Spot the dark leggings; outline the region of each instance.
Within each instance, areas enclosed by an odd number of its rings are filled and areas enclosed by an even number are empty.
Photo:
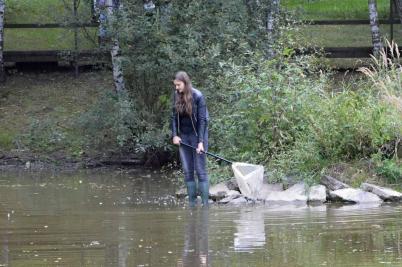
[[[206,154],[202,153],[203,154],[198,154],[195,150],[189,147],[183,146],[185,145],[180,145],[179,150],[181,162],[185,178],[185,182],[195,181],[194,170],[197,174],[198,180],[200,182],[208,182],[208,177],[206,167]],[[198,147],[198,137],[194,134],[181,134],[180,136],[183,142],[190,145],[194,147]],[[208,149],[208,135],[207,130],[204,136],[204,150],[207,151]]]

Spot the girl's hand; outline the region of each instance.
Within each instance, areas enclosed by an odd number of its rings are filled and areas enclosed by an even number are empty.
[[[196,150],[198,154],[200,154],[205,151],[204,150],[203,142],[199,142],[201,143],[198,143],[198,146]]]
[[[174,136],[173,139],[173,144],[178,145],[180,145],[181,142],[181,138],[178,136]]]

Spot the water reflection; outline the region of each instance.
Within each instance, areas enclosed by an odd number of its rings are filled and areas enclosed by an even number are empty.
[[[7,229],[1,232],[2,246],[0,261],[0,266],[9,266],[9,245]],[[6,227],[4,228],[7,228],[9,217],[8,217],[6,223]],[[2,221],[1,219],[0,221]]]
[[[263,213],[264,209],[260,208],[250,207],[252,208],[244,208],[240,210],[240,218],[235,221],[237,232],[233,235],[235,235],[234,242],[234,246],[235,250],[240,251],[247,251],[252,250],[258,248],[263,248],[266,242],[266,238],[264,220],[264,215]]]
[[[184,244],[182,256],[178,261],[177,266],[180,267],[194,267],[198,266],[203,267],[210,266],[208,247],[208,238],[209,216],[209,208],[201,208],[199,209],[191,209],[186,211],[186,222],[185,229]]]
[[[170,179],[153,172],[136,176],[132,174],[100,173],[96,172],[57,177],[42,176],[38,178],[27,176],[17,178],[0,174],[0,266],[39,266],[54,267],[58,266],[113,267],[138,266],[251,266],[255,267],[270,266],[355,266],[363,267],[376,266],[402,266],[402,204],[364,205],[324,205],[316,206],[275,204],[250,206],[213,205],[207,209],[198,208],[190,210],[184,209],[182,204],[176,204],[168,198],[176,188]]]

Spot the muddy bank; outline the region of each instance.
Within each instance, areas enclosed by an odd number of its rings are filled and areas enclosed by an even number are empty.
[[[89,168],[110,167],[129,166],[155,169],[156,168],[160,168],[175,159],[174,156],[171,152],[162,152],[132,153],[118,153],[114,152],[104,153],[100,153],[93,155],[82,155],[79,157],[73,157],[62,152],[56,152],[45,154],[40,154],[22,150],[15,150],[7,152],[0,151],[0,169],[3,170],[20,168],[37,170],[44,169],[78,169]]]

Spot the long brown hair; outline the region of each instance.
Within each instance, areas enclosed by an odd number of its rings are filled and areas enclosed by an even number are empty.
[[[184,83],[184,88],[183,93],[181,93],[177,94],[175,105],[176,109],[177,112],[181,114],[186,114],[190,116],[192,115],[192,86],[191,81],[189,76],[186,72],[182,71],[180,71],[175,74],[174,80],[176,80],[180,81]]]

